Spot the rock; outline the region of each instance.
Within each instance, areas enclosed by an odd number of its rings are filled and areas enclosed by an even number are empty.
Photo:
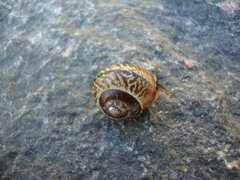
[[[4,1],[0,3],[0,110],[0,179],[240,179],[240,163],[240,115],[239,111],[240,103],[240,67],[239,4],[237,0],[203,1],[184,0],[180,1],[117,1],[108,0],[96,1],[54,1],[27,1]],[[158,64],[160,68],[158,77],[162,84],[174,91],[171,97],[161,94],[153,106],[135,121],[121,122],[111,120],[101,113],[92,100],[91,87],[97,73],[107,65],[125,62],[135,63],[151,67]]]

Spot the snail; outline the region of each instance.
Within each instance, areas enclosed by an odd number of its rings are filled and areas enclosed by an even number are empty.
[[[138,118],[144,110],[149,108],[157,98],[160,92],[164,91],[170,95],[171,91],[167,89],[163,86],[157,82],[156,74],[149,71],[144,67],[138,65],[132,64],[117,64],[106,68],[99,72],[93,84],[92,89],[93,98],[99,108],[109,117],[113,119],[120,120],[130,120]]]

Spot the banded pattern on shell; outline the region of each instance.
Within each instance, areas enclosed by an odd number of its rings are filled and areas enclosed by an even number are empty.
[[[157,92],[157,87],[156,78],[153,74],[143,67],[131,64],[121,64],[117,65],[113,65],[101,71],[97,76],[92,88],[93,97],[95,101],[102,111],[110,117],[116,119],[135,119],[141,114],[143,110],[151,106],[151,105],[155,99]]]

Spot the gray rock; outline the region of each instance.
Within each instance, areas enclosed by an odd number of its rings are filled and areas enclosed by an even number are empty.
[[[47,1],[10,1],[0,1],[0,179],[240,179],[240,163],[240,61],[240,5],[237,0],[201,1],[194,0],[170,1],[127,1],[123,0],[117,1],[90,1],[59,1],[55,0]],[[91,86],[97,73],[108,65],[123,62],[136,63],[150,68],[156,64],[160,64],[159,80],[174,91],[173,97],[169,97],[162,94],[152,107],[137,120],[129,122],[120,122],[111,120],[102,114],[93,102],[91,94]]]

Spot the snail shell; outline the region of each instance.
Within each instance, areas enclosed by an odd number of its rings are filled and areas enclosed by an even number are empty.
[[[159,91],[163,90],[167,91],[164,87],[157,83],[156,76],[145,68],[137,65],[131,64],[120,64],[116,65],[113,65],[102,70],[97,76],[92,88],[93,98],[99,108],[108,116],[114,119],[123,120],[135,119],[140,116],[143,111],[151,106],[157,96]]]

